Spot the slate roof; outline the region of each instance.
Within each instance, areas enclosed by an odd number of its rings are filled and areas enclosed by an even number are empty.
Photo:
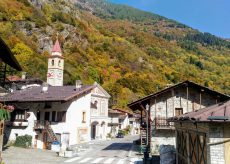
[[[42,87],[33,87],[28,89],[16,91],[4,96],[5,97],[0,97],[0,102],[48,102],[60,101],[64,102],[68,101],[79,96],[81,96],[90,92],[96,86],[90,85],[85,85],[80,88],[76,89],[76,87],[74,86],[49,86],[47,91],[46,92],[42,91]]]
[[[4,41],[0,38],[0,59],[5,63],[19,71],[23,70],[22,69],[18,62],[14,56],[9,48]]]
[[[181,115],[169,118],[168,121],[173,122],[189,121],[202,122],[230,122],[230,101],[226,101],[228,102],[221,103],[208,107],[192,112],[191,112]]]

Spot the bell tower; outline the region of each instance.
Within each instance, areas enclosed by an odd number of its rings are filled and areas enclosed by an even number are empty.
[[[64,62],[64,56],[63,58],[60,46],[58,39],[57,39],[53,48],[50,56],[48,60],[48,66],[47,79],[47,83],[52,86],[63,86],[63,80]]]

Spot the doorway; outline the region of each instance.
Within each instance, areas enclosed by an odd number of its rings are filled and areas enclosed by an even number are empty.
[[[45,112],[45,119],[44,117],[45,121],[50,121],[50,112]]]
[[[98,122],[94,121],[91,125],[91,137],[92,139],[96,139],[97,129]]]
[[[43,149],[48,149],[48,136],[47,132],[44,131],[43,134]]]

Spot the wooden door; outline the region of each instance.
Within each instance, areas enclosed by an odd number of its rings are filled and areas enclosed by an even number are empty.
[[[96,125],[92,125],[92,138],[95,139],[96,137]]]
[[[206,135],[205,133],[201,133],[197,132],[189,131],[189,155],[191,164],[198,164],[196,163],[202,164],[206,164],[207,162],[207,154],[206,139]]]
[[[43,132],[43,149],[47,149],[48,137],[48,136],[47,132]]]

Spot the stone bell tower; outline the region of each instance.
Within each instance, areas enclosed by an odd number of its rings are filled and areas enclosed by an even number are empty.
[[[64,56],[63,58],[60,46],[58,39],[57,39],[53,48],[50,56],[48,60],[48,66],[47,79],[47,83],[52,86],[63,86],[63,81],[64,63]]]

